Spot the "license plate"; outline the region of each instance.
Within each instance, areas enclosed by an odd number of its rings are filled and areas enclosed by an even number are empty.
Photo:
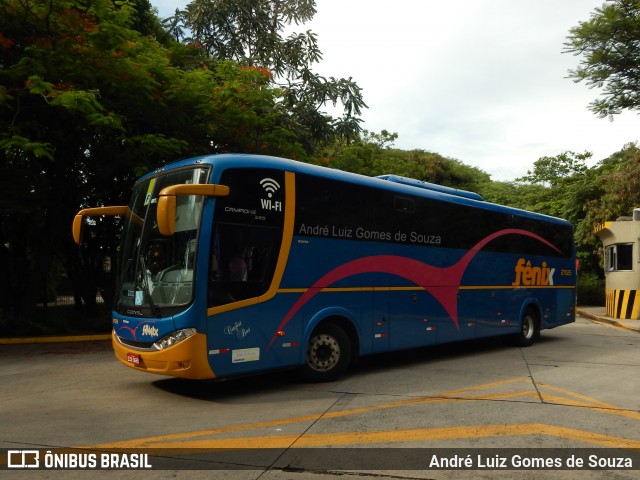
[[[127,353],[127,360],[128,362],[136,365],[140,365],[141,361],[141,359],[140,355],[132,353]]]

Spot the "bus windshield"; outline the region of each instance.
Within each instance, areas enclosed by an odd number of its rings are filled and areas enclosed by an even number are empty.
[[[156,219],[158,194],[163,188],[178,184],[199,184],[206,183],[209,172],[208,168],[189,168],[149,177],[135,185],[125,222],[121,245],[115,304],[115,308],[119,313],[158,317],[172,315],[185,308],[192,300],[198,236],[204,197],[189,195],[177,196],[175,234],[171,236],[160,235]]]

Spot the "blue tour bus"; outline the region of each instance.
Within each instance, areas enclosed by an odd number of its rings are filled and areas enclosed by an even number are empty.
[[[136,370],[193,379],[225,378],[282,368],[299,368],[304,377],[315,382],[336,379],[356,356],[498,335],[509,335],[522,346],[530,345],[542,331],[575,321],[576,265],[572,225],[560,219],[485,202],[478,194],[391,175],[372,178],[274,157],[224,153],[174,162],[143,177],[135,183],[129,206],[88,208],[77,213],[73,227],[74,240],[79,244],[85,216],[120,215],[124,218],[114,306],[112,341],[117,359]]]

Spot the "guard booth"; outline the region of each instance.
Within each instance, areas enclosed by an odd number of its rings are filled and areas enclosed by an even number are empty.
[[[631,217],[619,217],[616,221],[606,222],[596,227],[595,232],[603,243],[604,251],[604,266],[606,282],[606,314],[612,318],[623,319],[640,319],[640,208],[636,208]]]

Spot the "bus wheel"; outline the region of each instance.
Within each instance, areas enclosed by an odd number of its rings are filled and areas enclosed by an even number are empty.
[[[351,344],[349,338],[342,328],[334,324],[329,323],[320,326],[314,331],[309,340],[306,351],[306,361],[301,371],[301,376],[305,381],[316,382],[323,382],[336,380],[346,369],[350,363],[351,355]]]
[[[519,346],[524,347],[532,345],[539,336],[539,327],[537,315],[533,309],[529,308],[525,311],[522,319],[520,332],[514,335],[515,344]]]

